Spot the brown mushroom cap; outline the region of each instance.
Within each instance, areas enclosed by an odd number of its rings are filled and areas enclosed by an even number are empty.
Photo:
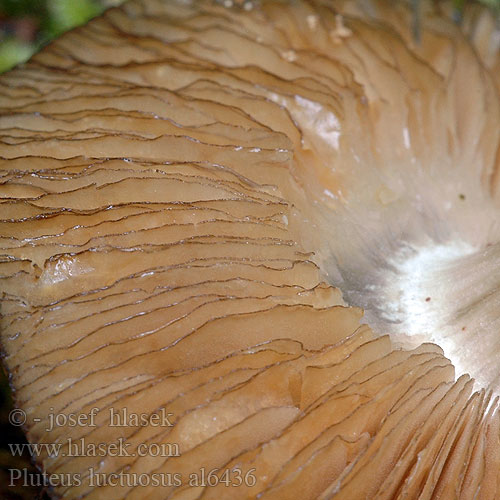
[[[266,1],[250,10],[207,2],[131,1],[55,41],[28,63],[0,77],[0,145],[1,339],[17,405],[27,413],[26,431],[30,442],[61,446],[52,457],[45,448],[36,458],[55,497],[95,499],[388,499],[494,499],[500,496],[499,402],[491,390],[498,390],[497,342],[492,334],[498,326],[498,278],[492,274],[499,257],[498,188],[500,163],[499,90],[488,68],[498,67],[498,55],[488,51],[472,20],[468,25],[484,63],[445,15],[427,11],[420,47],[412,41],[408,10],[379,0],[370,4]],[[364,305],[375,332],[361,322],[362,309],[348,306],[333,283],[341,286],[348,304]],[[480,376],[478,389],[464,370]],[[112,416],[121,415],[123,426],[113,426]]]

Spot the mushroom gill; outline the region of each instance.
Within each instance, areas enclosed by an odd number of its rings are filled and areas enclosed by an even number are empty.
[[[95,499],[411,499],[495,499],[500,497],[499,349],[498,344],[500,231],[498,215],[500,152],[498,53],[483,41],[494,28],[482,15],[465,20],[477,49],[435,6],[424,9],[420,45],[412,40],[410,10],[388,2],[263,1],[249,9],[202,1],[133,0],[55,41],[30,62],[0,77],[0,116],[2,344],[17,406],[26,414],[25,430],[30,442],[41,444],[34,457],[54,498]]]

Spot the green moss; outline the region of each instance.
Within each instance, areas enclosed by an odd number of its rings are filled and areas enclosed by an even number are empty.
[[[15,65],[25,61],[29,59],[33,53],[34,49],[34,45],[19,40],[15,38],[11,37],[3,40],[0,44],[0,72],[3,72],[9,69]]]
[[[4,30],[0,30],[0,72],[6,71],[17,64],[25,61],[46,43],[66,31],[74,27],[85,23],[92,18],[100,14],[106,5],[110,4],[109,0],[0,0],[0,17],[3,21]],[[29,41],[16,38],[16,22],[28,18],[36,28],[36,35],[34,39]]]
[[[52,0],[47,3],[48,12],[50,20],[49,23],[49,32],[52,36],[56,36],[76,26],[83,24],[100,13],[103,7],[100,3],[95,0]]]

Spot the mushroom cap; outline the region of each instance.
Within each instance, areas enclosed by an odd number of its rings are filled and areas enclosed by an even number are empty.
[[[442,12],[425,7],[421,44],[412,40],[410,10],[387,2],[263,2],[228,8],[207,0],[194,3],[132,0],[56,40],[28,63],[0,77],[1,312],[1,340],[17,405],[26,412],[25,432],[32,443],[53,443],[57,449],[42,448],[35,458],[54,497],[86,499],[358,499],[427,498],[494,499],[500,496],[497,329],[499,322],[498,260],[500,256],[498,214],[500,151],[498,57],[481,35],[494,29],[483,15],[465,24],[478,50]]]

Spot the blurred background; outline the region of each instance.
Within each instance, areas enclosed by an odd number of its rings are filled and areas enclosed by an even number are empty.
[[[20,62],[24,62],[36,51],[53,38],[75,26],[83,24],[93,17],[97,16],[106,8],[117,5],[124,0],[0,0],[0,72],[6,71]]]

